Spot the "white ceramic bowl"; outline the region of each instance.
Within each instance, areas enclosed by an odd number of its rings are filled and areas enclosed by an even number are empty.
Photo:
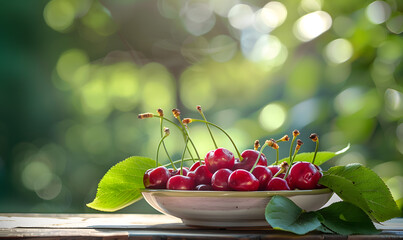
[[[235,227],[268,226],[264,216],[265,209],[272,196],[279,195],[289,198],[300,207],[307,211],[313,211],[318,209],[327,203],[333,193],[330,189],[324,188],[325,189],[305,190],[279,191],[189,191],[161,190],[143,189],[142,194],[146,201],[154,208],[160,212],[165,214],[174,216],[182,219],[183,223],[187,225],[198,226]]]

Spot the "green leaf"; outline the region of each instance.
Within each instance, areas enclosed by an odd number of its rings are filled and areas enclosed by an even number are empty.
[[[395,217],[399,217],[401,214],[398,207],[385,183],[382,180],[376,173],[360,164],[350,164],[346,166],[339,166],[333,167],[326,171],[319,181],[319,183],[330,188],[341,198],[346,201],[354,204],[359,207],[374,220],[380,222],[388,220]]]
[[[336,152],[331,152],[327,151],[317,152],[317,155],[315,161],[315,165],[320,165],[331,159],[336,156],[345,152],[350,148],[350,143],[349,145],[342,149]],[[308,153],[301,153],[296,155],[294,162],[302,161],[307,162],[312,162],[314,154],[314,152],[310,152]],[[288,163],[290,163],[289,158],[290,157],[288,157],[280,160],[279,159],[279,163],[286,161]]]
[[[344,235],[357,234],[375,234],[379,232],[375,227],[373,223],[366,213],[356,206],[351,203],[347,202],[336,202],[325,208],[318,210],[317,213],[321,215],[320,220],[323,225],[330,229],[338,234]]]
[[[265,210],[265,217],[268,223],[275,229],[287,231],[292,232],[296,234],[302,235],[319,228],[321,224],[317,216],[314,212],[306,212],[300,208],[292,201],[285,197],[276,195],[272,197]]]
[[[146,170],[155,167],[156,162],[150,158],[135,156],[128,158],[112,167],[104,176],[99,183],[95,199],[86,206],[97,210],[110,212],[119,210],[143,198],[139,189],[144,188],[143,181],[143,176]]]

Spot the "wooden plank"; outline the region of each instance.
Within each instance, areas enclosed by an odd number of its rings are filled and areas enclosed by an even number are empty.
[[[328,239],[332,240],[347,239],[347,236],[334,235],[319,233],[312,233],[302,236],[295,235],[290,233],[278,231],[268,228],[223,228],[205,227],[207,228],[185,226],[179,219],[169,216],[154,214],[46,214],[0,214],[0,238],[5,239],[66,239],[151,239],[204,239],[208,238],[217,239],[309,239]],[[403,219],[393,219],[382,224],[376,224],[377,228],[383,230],[382,234],[369,236],[357,235],[348,236],[348,239],[358,240],[365,239],[403,239]]]

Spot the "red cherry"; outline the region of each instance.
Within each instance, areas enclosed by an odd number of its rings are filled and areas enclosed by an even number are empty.
[[[169,178],[169,180],[167,182],[166,188],[170,190],[193,190],[195,186],[194,181],[193,179],[187,176],[180,175],[176,175]]]
[[[291,190],[287,183],[287,181],[282,178],[277,177],[273,177],[268,183],[266,187],[266,190],[271,191],[278,191],[287,190]]]
[[[229,186],[228,185],[228,180],[229,176],[232,172],[231,170],[224,168],[216,171],[213,175],[211,181],[212,188],[213,190],[222,191],[227,191],[231,190]]]
[[[259,154],[259,151],[248,149],[250,150],[247,150],[243,151],[241,155],[243,159],[242,161],[239,161],[239,158],[237,162],[236,160],[233,168],[234,170],[239,169],[244,169],[248,171],[250,171],[253,166],[255,163]],[[257,164],[258,165],[267,166],[267,160],[264,154],[262,153]]]
[[[219,169],[225,168],[230,169],[232,169],[234,165],[235,159],[233,153],[226,149],[222,148],[218,148],[218,149],[208,152],[205,158],[205,161],[206,165],[211,173],[213,173]]]
[[[265,190],[266,187],[268,183],[272,178],[273,176],[271,172],[267,167],[259,165],[257,165],[252,172],[252,173],[259,181],[259,190]]]
[[[145,187],[145,188],[154,189],[164,189],[166,188],[166,184],[168,180],[171,176],[169,172],[165,167],[161,166],[156,168],[147,170],[144,175],[143,178],[143,183]]]
[[[201,164],[200,161],[198,161],[194,163],[193,164],[189,169],[189,171],[193,171],[198,167],[201,165],[204,165],[205,164],[204,161],[201,161]]]
[[[237,169],[231,173],[228,179],[228,184],[231,189],[239,191],[254,191],[258,190],[259,186],[259,180],[252,174],[250,172],[243,169]]]
[[[199,186],[198,184],[195,188],[195,190],[202,191],[210,191],[212,190],[212,186],[211,185],[201,184]]]
[[[209,171],[206,165],[202,165],[198,167],[194,170],[195,171],[189,172],[187,176],[191,177],[194,180],[195,184],[196,185],[205,184],[210,185],[211,183],[211,179],[213,174]]]
[[[298,162],[294,164],[293,164],[291,168],[287,177],[287,181],[290,187],[293,189],[297,188],[303,190],[311,189],[315,189],[317,187],[319,179],[321,178],[322,174],[320,170],[314,164],[307,162]]]
[[[268,166],[268,169],[272,172],[273,176],[281,169],[281,167],[277,165],[272,165],[274,166]]]
[[[170,168],[170,169],[167,170],[170,172],[171,176],[180,175],[180,168],[175,170],[174,170]],[[190,172],[189,171],[185,166],[182,171],[184,176],[188,176],[186,175]]]

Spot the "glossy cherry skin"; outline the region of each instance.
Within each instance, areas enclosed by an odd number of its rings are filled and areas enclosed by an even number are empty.
[[[314,164],[307,162],[298,162],[293,164],[291,168],[287,177],[287,182],[289,185],[291,189],[299,189],[303,190],[314,189],[318,186],[318,182],[322,175],[321,171]]]
[[[187,176],[191,177],[194,181],[196,186],[202,184],[210,185],[211,183],[211,179],[213,174],[209,171],[206,165],[202,165],[198,167],[193,171],[189,172]]]
[[[174,170],[170,168],[170,169],[167,170],[170,172],[171,176],[180,175],[180,168],[177,168],[179,169]],[[183,175],[182,173],[182,175],[187,176],[187,175],[189,172],[188,168],[184,167],[182,170]]]
[[[277,165],[272,165],[274,166],[268,166],[268,169],[272,172],[273,176],[281,169],[281,167]]]
[[[165,167],[161,166],[156,168],[147,170],[144,175],[143,178],[143,183],[145,187],[145,188],[154,189],[165,189],[168,180],[171,176],[170,172]]]
[[[267,167],[259,165],[257,165],[252,172],[252,173],[259,181],[259,189],[257,190],[265,190],[266,187],[268,183],[272,178],[273,176],[271,172]]]
[[[277,177],[273,177],[268,183],[266,187],[266,190],[271,191],[276,191],[291,190],[286,180],[282,178]]]
[[[212,186],[211,185],[201,184],[199,186],[198,184],[195,188],[195,190],[202,191],[210,191],[212,190]]]
[[[205,159],[205,163],[211,173],[213,173],[219,169],[225,168],[230,169],[232,169],[234,165],[235,161],[235,159],[233,153],[228,150],[224,148],[218,148],[207,153]]]
[[[201,165],[204,165],[205,164],[204,161],[201,161],[201,164],[200,161],[198,161],[192,164],[192,165],[189,169],[189,171],[193,171],[198,167]]]
[[[237,169],[231,173],[228,179],[228,183],[229,187],[233,190],[240,191],[255,191],[259,189],[259,180],[252,174],[250,172],[243,169]]]
[[[227,191],[231,190],[228,184],[229,175],[233,172],[232,171],[228,169],[224,168],[216,171],[213,175],[211,181],[211,185],[213,190],[222,191]]]
[[[257,159],[259,154],[259,151],[248,149],[250,150],[247,150],[243,151],[241,155],[243,159],[242,161],[239,161],[239,159],[236,159],[233,169],[235,170],[238,169],[244,169],[248,171],[250,171]],[[264,154],[261,154],[261,155],[257,164],[258,165],[267,166],[267,160]]]
[[[176,175],[169,178],[169,180],[167,182],[166,188],[170,190],[192,190],[195,188],[195,184],[193,179],[187,176],[180,175]]]

